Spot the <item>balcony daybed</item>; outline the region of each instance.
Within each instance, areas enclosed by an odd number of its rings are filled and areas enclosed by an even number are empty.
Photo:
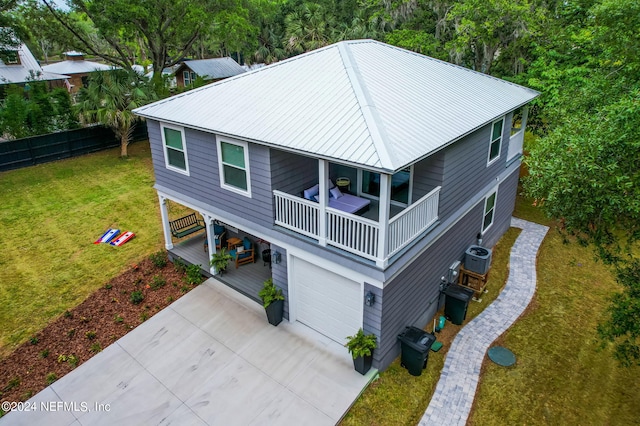
[[[342,211],[353,214],[363,213],[369,209],[370,200],[365,198],[359,197],[350,194],[342,193],[330,180],[330,186],[328,205],[330,207]],[[303,197],[308,200],[318,202],[319,200],[319,185],[317,184],[303,191]]]

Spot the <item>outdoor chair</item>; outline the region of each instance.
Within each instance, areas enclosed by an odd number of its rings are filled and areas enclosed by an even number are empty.
[[[255,255],[253,245],[249,238],[245,237],[243,239],[242,245],[230,251],[229,254],[234,258],[235,262],[236,269],[241,265],[252,263],[254,263]]]
[[[224,226],[220,225],[214,223],[213,228],[214,226],[214,232],[215,246],[216,250],[221,249],[224,245],[226,241],[226,229]],[[205,233],[204,249],[205,253],[208,249],[208,239]]]

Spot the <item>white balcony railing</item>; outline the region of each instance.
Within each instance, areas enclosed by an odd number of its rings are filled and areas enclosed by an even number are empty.
[[[416,236],[420,234],[437,221],[438,215],[440,186],[439,186],[394,217],[389,221],[388,242],[388,258],[394,254],[412,241]]]
[[[381,235],[381,230],[378,222],[328,207],[326,209],[326,236],[320,236],[319,207],[317,203],[279,191],[274,191],[275,205],[275,224],[294,231],[306,236],[320,240],[326,239],[326,243],[379,263],[386,260],[391,256],[410,243],[420,234],[437,221],[438,213],[440,186],[432,191],[391,219],[385,235]],[[380,253],[379,240],[385,236],[387,240],[387,253]]]
[[[359,255],[366,258],[374,260],[378,258],[379,223],[365,218],[340,211],[332,208],[327,208],[327,243]]]
[[[524,131],[521,129],[515,133],[510,137],[508,149],[507,160],[508,161],[523,153]]]
[[[275,201],[275,222],[276,224],[313,238],[318,238],[319,234],[319,209],[317,203],[279,191],[274,191]]]

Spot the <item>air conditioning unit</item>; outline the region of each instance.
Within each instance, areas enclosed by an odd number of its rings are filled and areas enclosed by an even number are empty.
[[[488,272],[490,266],[492,253],[491,249],[475,245],[472,245],[466,250],[465,255],[464,266],[466,270],[484,275]]]

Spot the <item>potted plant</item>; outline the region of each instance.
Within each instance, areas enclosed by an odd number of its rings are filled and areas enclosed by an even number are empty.
[[[354,336],[347,336],[347,342],[345,345],[352,356],[354,361],[354,369],[364,376],[371,367],[373,355],[373,351],[377,346],[377,338],[374,334],[365,335],[361,327]]]
[[[284,296],[281,289],[276,287],[273,282],[272,278],[270,278],[263,283],[263,288],[259,291],[259,296],[263,302],[269,323],[276,326],[283,320],[284,301]]]
[[[221,274],[226,270],[228,263],[233,257],[227,252],[225,248],[221,248],[219,251],[212,254],[212,258],[210,264],[214,269],[216,274]]]

